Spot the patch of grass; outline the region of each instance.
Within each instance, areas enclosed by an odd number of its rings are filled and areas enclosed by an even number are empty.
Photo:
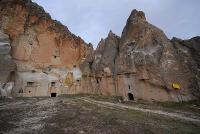
[[[63,95],[59,95],[58,97],[63,98],[70,98],[79,97],[83,97],[90,96],[90,94],[61,94]]]
[[[117,127],[121,133],[125,130],[126,130],[128,134],[129,131],[130,133],[132,128],[137,129],[139,129],[140,133],[177,133],[186,134],[191,133],[198,134],[199,131],[200,133],[200,124],[196,124],[189,122],[159,115],[153,114],[130,110],[124,109],[125,110],[119,109],[114,109],[114,110],[102,107],[101,106],[89,105],[86,104],[86,106],[93,107],[94,112],[100,121],[105,121],[104,123],[105,127],[107,125],[112,128],[113,127]],[[83,105],[85,104],[84,102]]]
[[[95,95],[90,95],[87,97],[91,97],[89,98],[101,101],[105,101],[114,102],[115,103],[116,102],[120,102],[118,101],[123,99],[122,98],[121,96],[109,96]]]
[[[187,102],[155,102],[151,104],[151,106],[156,107],[160,106],[161,107],[168,109],[176,110],[181,111],[186,111],[190,112],[199,113],[200,115],[200,102],[198,101],[191,101]]]
[[[191,106],[195,106],[200,107],[200,102],[198,101],[191,101],[187,102],[158,102],[154,103],[156,104],[167,107],[175,108],[179,108]]]
[[[180,111],[193,112],[199,114],[200,114],[200,102],[198,101],[181,102],[150,102],[143,100],[140,100],[136,101],[122,101],[120,102],[126,105],[135,106],[144,108],[155,109],[169,111]],[[106,101],[115,103],[119,103],[119,100],[122,100],[122,97],[118,96],[118,97],[107,96],[93,95],[89,95],[90,98],[99,101]]]
[[[8,108],[2,105],[1,116],[1,120],[9,123],[0,122],[0,126],[4,124],[6,128],[1,131],[4,132],[16,127],[11,124],[11,123],[15,122],[17,125],[21,119],[21,123],[25,119],[32,119],[33,117],[38,118],[42,117],[39,113],[46,113],[46,117],[38,122],[38,124],[45,124],[44,127],[35,132],[48,133],[77,133],[82,130],[86,133],[98,133],[129,134],[135,133],[140,134],[149,134],[153,133],[157,134],[174,133],[186,134],[190,133],[197,134],[200,132],[200,124],[195,124],[184,120],[180,120],[159,115],[155,114],[141,112],[127,109],[111,108],[100,105],[89,103],[77,98],[84,97],[81,95],[68,95],[55,98],[25,98],[29,100],[22,103],[20,103],[11,108]],[[108,101],[112,101],[116,102],[118,98],[116,97],[105,97],[93,95],[86,95],[92,98],[98,100]],[[29,127],[33,125],[32,122],[28,122],[24,128],[29,132]],[[45,99],[50,103],[39,103],[35,105],[39,101]],[[19,98],[15,100],[21,102],[24,98]],[[53,102],[56,104],[54,105],[50,104]],[[51,101],[52,99],[56,101]]]
[[[130,110],[124,110],[126,111],[122,111],[112,112],[112,116],[108,116],[114,118],[112,117],[119,118],[125,120],[129,122],[133,122],[134,124],[138,124],[142,129],[143,127],[145,131],[150,132],[156,133],[158,131],[167,131],[177,133],[182,133],[180,134],[186,133],[184,134],[192,133],[196,133],[200,132],[200,124],[196,124],[189,122],[188,122],[181,120],[171,118],[153,114],[148,113],[144,113]]]

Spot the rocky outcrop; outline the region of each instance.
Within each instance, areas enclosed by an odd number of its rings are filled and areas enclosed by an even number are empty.
[[[59,22],[51,19],[50,15],[45,12],[42,7],[34,3],[30,0],[0,0],[0,27],[3,32],[8,35],[10,39],[11,49],[11,55],[13,59],[17,65],[17,70],[15,74],[15,78],[17,79],[15,89],[15,94],[21,96],[46,96],[51,93],[49,85],[51,85],[51,82],[57,82],[56,87],[61,89],[60,84],[64,90],[59,92],[61,94],[66,92],[70,93],[70,91],[65,91],[68,89],[68,85],[61,84],[65,79],[65,77],[68,73],[79,70],[79,65],[85,58],[91,50],[93,50],[92,46],[85,43],[81,38],[76,36],[69,31],[67,27],[63,25]],[[72,78],[77,79],[76,72]],[[29,89],[30,85],[32,88]],[[5,72],[4,70],[1,71]]]
[[[84,90],[86,90],[85,92],[101,94],[102,95],[116,95],[117,93],[115,85],[115,77],[114,77],[116,69],[115,62],[116,57],[118,53],[119,44],[120,38],[116,35],[110,31],[107,38],[105,39],[101,39],[101,40],[97,48],[93,53],[91,57],[85,60],[81,68],[84,75],[83,76],[82,85]],[[89,70],[90,71],[85,71],[85,70]],[[109,83],[111,84],[106,84]]]
[[[189,101],[200,97],[200,79],[200,62],[199,45],[200,41],[198,37],[186,41],[175,38],[170,41],[166,36],[163,31],[149,23],[146,19],[145,14],[141,11],[133,10],[120,37],[110,31],[107,38],[101,40],[96,50],[93,50],[92,44],[86,44],[81,38],[76,36],[69,31],[67,27],[63,25],[59,22],[51,19],[50,15],[45,12],[43,8],[34,3],[29,0],[0,0],[0,28],[2,32],[0,42],[2,42],[0,48],[0,65],[1,81],[8,82],[12,80],[15,82],[14,91],[14,96],[25,96],[29,97],[36,96],[56,96],[62,94],[92,93],[104,95],[121,96],[125,99],[138,99],[162,101]],[[12,59],[9,55],[10,48]],[[10,44],[4,42],[9,40]],[[17,64],[17,68],[13,65]]]
[[[11,47],[10,44],[9,37],[1,31],[0,32],[0,82],[4,84],[5,83],[6,83],[11,80],[13,80],[9,77],[11,77],[13,71],[14,72],[16,69],[16,65],[12,59],[10,55],[10,51]]]
[[[136,74],[134,82],[139,86],[135,86],[134,90],[143,90],[143,94],[138,92],[138,97],[143,99],[144,98],[159,100],[180,100],[175,94],[171,84],[175,83],[179,83],[181,86],[181,91],[179,92],[182,100],[186,100],[190,99],[189,88],[189,84],[192,78],[188,69],[188,71],[184,68],[183,63],[177,60],[173,45],[172,44],[161,30],[147,22],[144,13],[140,11],[133,10],[122,33],[121,42],[120,40],[119,49],[120,51],[116,61],[117,61],[117,69],[119,73],[125,72],[128,73],[134,73]]]
[[[120,43],[120,53],[117,61],[123,61],[124,63],[119,62],[119,72],[125,72],[128,70],[134,70],[136,73],[135,82],[139,86],[134,90],[143,90],[143,96],[142,93],[137,94],[142,98],[146,98],[160,100],[189,100],[194,98],[191,95],[191,89],[190,87],[192,79],[191,71],[186,67],[184,62],[180,61],[176,52],[176,50],[173,45],[163,32],[163,31],[152,25],[147,22],[143,13],[139,11],[133,10],[131,14],[123,31]],[[173,83],[179,83],[181,90],[177,93],[181,96],[179,98],[176,94],[177,92],[172,88]]]
[[[192,75],[192,69],[189,68],[181,58],[180,54],[177,53],[177,48],[166,36],[160,29],[154,26],[147,22],[145,15],[142,11],[133,10],[122,33],[121,38],[116,36],[111,31],[108,36],[105,40],[101,40],[97,48],[94,53],[94,57],[88,62],[90,66],[90,77],[85,78],[88,85],[88,81],[92,81],[89,88],[98,89],[98,93],[99,92],[104,95],[112,95],[123,96],[128,99],[129,98],[162,101],[185,101],[190,100],[195,98],[191,91],[195,89],[191,85],[199,85],[193,81],[194,75]],[[179,86],[180,88],[178,91],[173,87],[174,84]],[[198,54],[193,54],[193,58],[198,57]],[[190,58],[185,61],[189,62]],[[196,67],[195,70],[199,70]],[[199,87],[195,90],[199,89]]]
[[[100,77],[103,75],[108,76],[113,75],[115,71],[115,59],[118,52],[119,43],[120,39],[121,38],[114,34],[113,34],[111,30],[106,39],[102,39],[99,44],[97,49],[95,51],[94,60],[91,68],[93,72],[94,75],[95,73],[95,76]]]
[[[61,67],[73,68],[73,64],[78,66],[81,61],[87,54],[87,50],[90,46],[85,43],[81,38],[76,36],[70,32],[66,26],[64,26],[59,22],[51,19],[50,15],[45,12],[42,7],[41,7],[36,4],[31,2],[31,0],[1,0],[0,9],[1,10],[0,15],[0,25],[4,32],[9,35],[11,40],[12,50],[12,56],[18,63],[18,70],[27,70],[27,69],[31,70],[34,68],[45,68],[50,66]]]
[[[11,89],[7,89],[8,85],[12,82],[12,84],[15,80],[14,76],[15,74],[16,69],[16,65],[12,59],[10,55],[10,50],[11,48],[9,39],[8,35],[4,34],[1,30],[0,33],[0,96],[11,96]]]
[[[200,98],[200,37],[194,37],[194,38],[187,40],[183,40],[176,38],[174,38],[170,41],[172,42],[174,46],[174,50],[176,51],[176,58],[179,59],[180,62],[184,64],[182,65],[186,67],[185,71],[188,71],[189,68],[190,76],[192,78],[190,82],[190,89],[192,89],[191,92],[192,95],[198,98]]]

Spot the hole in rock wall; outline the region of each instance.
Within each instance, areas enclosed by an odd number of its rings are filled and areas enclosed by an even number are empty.
[[[128,99],[130,100],[134,100],[134,97],[132,93],[128,93]]]
[[[99,80],[98,79],[96,80],[97,84],[99,84]]]
[[[9,80],[10,81],[14,82],[15,80],[15,71],[11,71],[10,75]]]
[[[73,68],[76,68],[76,65],[73,65]]]
[[[130,85],[128,85],[129,90],[130,89]]]
[[[34,70],[32,70],[32,73],[36,73],[36,71]]]
[[[51,93],[51,97],[57,97],[57,93]]]
[[[34,86],[34,82],[27,82],[27,86],[30,87]]]
[[[55,60],[57,57],[58,56],[54,56]]]
[[[23,90],[21,89],[20,88],[19,93],[23,93]]]
[[[56,86],[56,82],[51,82],[51,87],[55,87]]]

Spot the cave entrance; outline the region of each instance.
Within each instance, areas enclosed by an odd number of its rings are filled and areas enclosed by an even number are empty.
[[[51,93],[51,97],[57,97],[57,93]]]
[[[130,100],[134,100],[134,97],[132,93],[128,93],[128,99]]]
[[[14,82],[15,80],[15,71],[11,71],[10,74],[9,81]]]

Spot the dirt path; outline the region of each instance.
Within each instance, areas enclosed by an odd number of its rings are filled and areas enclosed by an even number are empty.
[[[103,101],[99,101],[86,97],[81,97],[80,100],[90,103],[103,106],[106,107],[113,108],[126,109],[138,111],[142,112],[149,113],[157,114],[170,117],[173,118],[175,118],[188,121],[198,123],[200,123],[200,118],[198,117],[189,117],[185,115],[179,113],[167,112],[159,110],[148,109],[140,108],[133,106],[128,106],[123,104],[117,103],[107,102]]]

